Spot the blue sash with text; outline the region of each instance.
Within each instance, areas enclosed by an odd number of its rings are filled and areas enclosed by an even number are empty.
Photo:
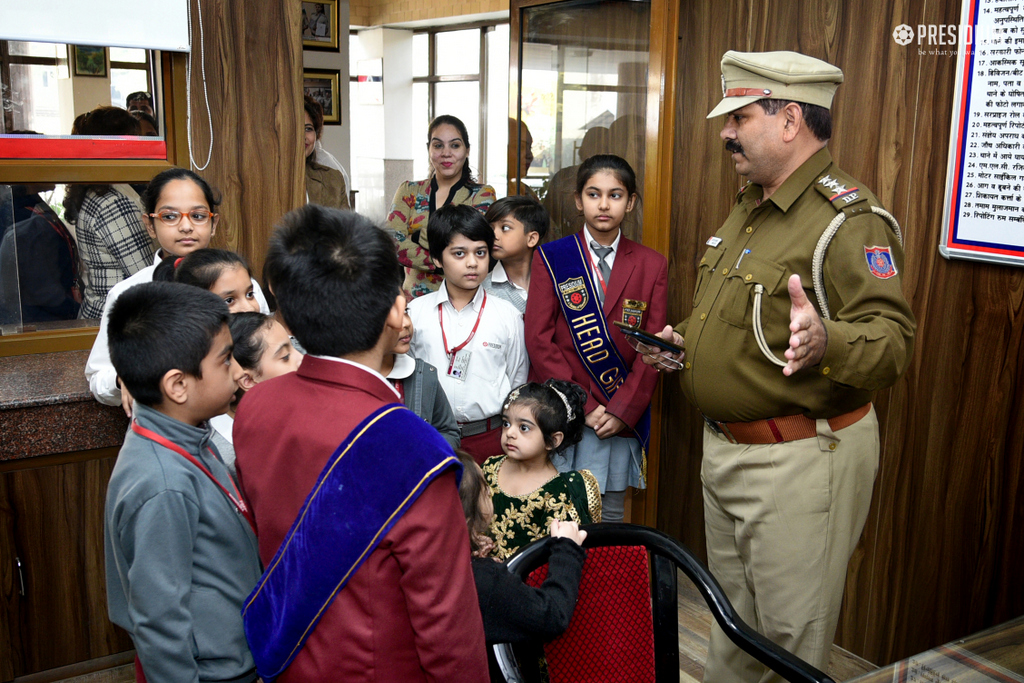
[[[564,316],[570,329],[575,351],[589,374],[608,400],[624,382],[629,373],[629,367],[619,353],[609,334],[609,327],[596,292],[592,274],[592,262],[581,232],[544,245],[539,248],[544,263],[549,273]],[[650,431],[650,405],[633,429],[646,457],[648,448]]]
[[[463,470],[451,447],[434,428],[403,406],[394,403],[377,410],[354,429],[329,459],[279,549],[243,607],[244,630],[261,679],[268,681],[281,674],[295,658],[333,599],[432,480],[450,468],[456,468],[458,478]]]

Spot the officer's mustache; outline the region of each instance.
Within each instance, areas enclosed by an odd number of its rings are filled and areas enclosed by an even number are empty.
[[[745,154],[742,145],[735,140],[730,139],[725,142],[725,148],[731,153],[736,153]]]

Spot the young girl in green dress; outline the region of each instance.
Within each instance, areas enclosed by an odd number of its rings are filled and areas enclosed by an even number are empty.
[[[501,444],[504,455],[489,458],[483,465],[483,472],[493,495],[494,515],[489,530],[494,543],[492,556],[503,561],[535,539],[546,536],[552,520],[571,521],[581,525],[601,521],[601,500],[596,478],[587,470],[558,473],[549,457],[578,442],[582,435],[586,394],[580,386],[568,381],[549,380],[543,384],[532,382],[522,385],[511,392],[503,405]]]

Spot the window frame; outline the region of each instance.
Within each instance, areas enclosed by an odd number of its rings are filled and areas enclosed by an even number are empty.
[[[479,86],[480,110],[479,139],[477,145],[480,151],[479,168],[479,182],[488,184],[487,171],[488,145],[488,114],[490,103],[488,99],[488,65],[487,34],[494,31],[497,26],[509,24],[508,20],[490,20],[432,27],[414,30],[413,34],[428,34],[428,64],[427,75],[414,77],[411,82],[427,84],[428,97],[427,106],[428,117],[427,126],[435,117],[436,87],[437,83],[468,82],[478,81]],[[479,29],[479,59],[478,72],[473,74],[436,75],[436,38],[438,33]],[[502,107],[507,107],[508,102],[502,102]]]
[[[186,54],[166,51],[161,53],[161,64],[163,91],[160,95],[164,111],[164,135],[167,153],[166,159],[26,159],[0,158],[0,184],[49,183],[93,183],[146,182],[159,172],[175,166],[186,165],[189,159],[186,135]],[[19,59],[47,60],[48,58],[19,57]]]
[[[185,53],[163,51],[160,55],[163,91],[159,94],[164,104],[164,127],[167,155],[167,159],[0,159],[0,184],[52,183],[57,184],[79,183],[102,184],[147,182],[158,173],[176,166],[190,167],[187,137],[186,89],[187,57]],[[14,334],[0,336],[0,357],[29,354],[91,349],[98,330],[98,324],[94,325],[41,331],[29,330]]]

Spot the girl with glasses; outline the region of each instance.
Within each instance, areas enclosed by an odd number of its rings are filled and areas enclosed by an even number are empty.
[[[146,233],[160,246],[155,262],[112,287],[107,295],[99,330],[84,371],[92,393],[99,402],[109,405],[121,405],[130,417],[132,397],[120,384],[110,358],[107,342],[107,318],[114,301],[125,291],[135,285],[153,280],[157,265],[161,260],[172,256],[182,258],[194,252],[208,247],[217,227],[219,216],[216,212],[219,201],[211,187],[198,175],[187,169],[173,168],[162,172],[152,179],[143,195],[144,211],[142,219]],[[262,312],[269,313],[266,300],[258,284],[252,279],[253,296]]]

